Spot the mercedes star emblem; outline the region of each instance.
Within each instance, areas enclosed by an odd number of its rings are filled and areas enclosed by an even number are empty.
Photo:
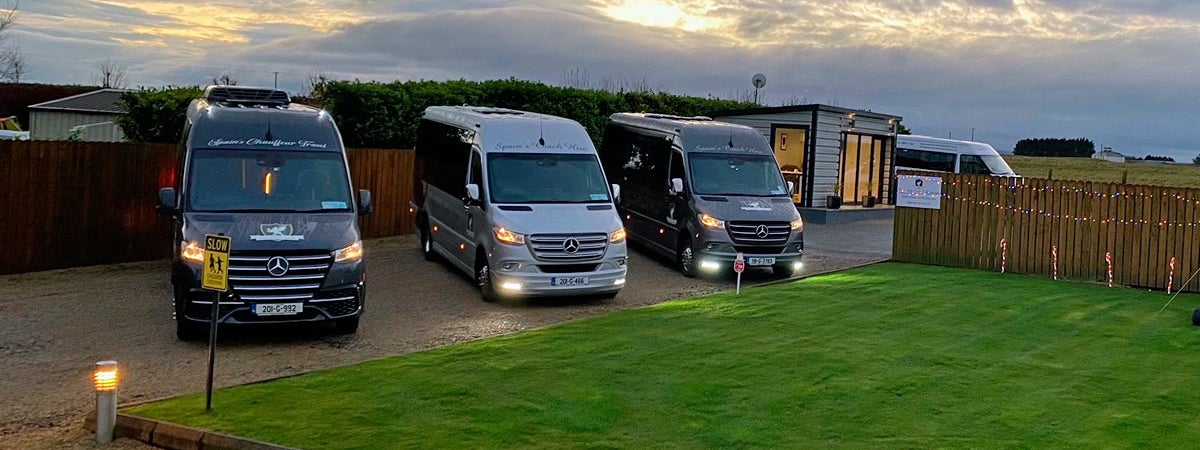
[[[267,260],[266,268],[269,274],[275,277],[280,277],[287,274],[289,268],[289,264],[286,258],[277,256]]]
[[[580,243],[576,239],[572,238],[568,238],[568,239],[564,241],[563,248],[566,252],[574,254],[578,251],[580,247]]]
[[[769,235],[769,231],[766,225],[759,225],[756,229],[756,235],[760,238],[767,238]]]

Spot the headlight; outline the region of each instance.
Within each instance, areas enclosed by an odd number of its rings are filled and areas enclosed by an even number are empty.
[[[801,217],[791,222],[791,230],[796,231],[794,230],[799,230],[803,229],[804,223]]]
[[[699,214],[699,220],[702,225],[707,228],[714,229],[725,229],[725,222],[707,214]]]
[[[181,244],[181,258],[186,261],[199,262],[203,262],[203,248],[197,242],[189,242],[183,241]]]
[[[627,237],[627,231],[622,227],[615,231],[610,234],[610,243],[619,243],[625,241]]]
[[[525,239],[524,235],[511,231],[503,227],[496,227],[494,233],[497,240],[502,243],[512,245],[522,245],[525,243]]]
[[[339,250],[334,253],[335,262],[349,262],[356,261],[362,258],[363,254],[363,246],[361,241],[356,241],[351,245]]]

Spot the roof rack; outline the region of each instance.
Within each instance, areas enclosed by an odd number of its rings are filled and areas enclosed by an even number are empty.
[[[680,120],[706,121],[710,121],[714,120],[710,117],[704,116],[690,116],[692,117],[664,114],[660,114],[650,113],[643,116],[650,119]]]
[[[244,106],[287,106],[292,102],[286,92],[280,90],[222,85],[214,85],[206,88],[202,98],[210,103]]]

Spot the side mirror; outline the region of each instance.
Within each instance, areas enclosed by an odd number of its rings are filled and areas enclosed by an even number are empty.
[[[671,186],[671,194],[676,195],[683,193],[684,188],[683,186],[683,182],[682,178],[673,178],[670,180]]]
[[[620,185],[616,184],[611,184],[611,190],[612,196],[614,203],[620,203]]]
[[[358,192],[358,215],[364,215],[371,214],[373,211],[372,197],[370,191],[365,189],[360,189]]]
[[[161,188],[158,193],[158,201],[156,205],[156,212],[165,215],[172,215],[178,213],[178,207],[175,189],[170,187],[165,188]]]
[[[480,202],[481,200],[480,189],[478,184],[472,184],[466,184],[466,190],[467,196],[469,201],[474,202]]]
[[[789,194],[795,193],[795,183],[796,182],[788,180],[787,183],[788,194],[791,195]]]

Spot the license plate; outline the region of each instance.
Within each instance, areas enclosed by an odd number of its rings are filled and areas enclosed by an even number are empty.
[[[747,259],[748,265],[753,266],[767,266],[775,264],[775,258],[769,257],[752,257]]]
[[[589,284],[589,278],[585,276],[581,276],[577,277],[552,277],[551,282],[552,286],[583,286]]]
[[[270,304],[255,304],[253,308],[254,314],[260,316],[268,316],[291,315],[300,314],[303,310],[303,303],[274,303]]]

